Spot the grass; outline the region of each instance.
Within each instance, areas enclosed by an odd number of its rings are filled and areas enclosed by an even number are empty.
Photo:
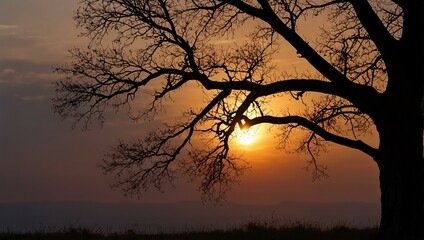
[[[282,225],[278,225],[259,222],[250,222],[240,227],[228,230],[215,230],[189,231],[177,233],[169,233],[147,234],[130,230],[120,233],[111,233],[105,234],[99,229],[95,230],[83,228],[68,228],[56,231],[43,231],[28,233],[14,233],[10,232],[0,233],[0,240],[217,240],[291,240],[375,240],[377,233],[377,227],[357,228],[341,225],[329,228],[311,224],[298,223]]]

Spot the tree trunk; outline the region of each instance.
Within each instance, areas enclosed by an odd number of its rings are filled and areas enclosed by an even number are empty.
[[[380,155],[377,160],[379,164],[380,174],[381,202],[381,219],[379,233],[379,239],[384,240],[424,240],[424,172],[422,122],[421,112],[412,106],[399,106],[398,103],[389,110],[388,109],[384,124],[380,124],[379,135],[380,133]]]
[[[423,183],[422,179],[424,174],[422,164],[415,164],[415,166],[407,164],[410,166],[402,166],[392,167],[386,166],[380,167],[381,204],[380,239],[385,240],[394,239],[398,240],[409,239],[420,240],[424,239],[424,235],[423,190]],[[397,156],[403,159],[411,156]]]
[[[379,154],[376,158],[379,166],[380,174],[381,202],[381,218],[379,234],[381,240],[424,240],[424,170],[423,147],[423,120],[422,105],[424,81],[424,76],[422,68],[424,64],[424,40],[422,34],[417,31],[423,20],[423,1],[405,1],[405,13],[403,34],[398,46],[398,50],[393,52],[392,58],[388,60],[388,85],[377,114],[375,120],[380,139]]]

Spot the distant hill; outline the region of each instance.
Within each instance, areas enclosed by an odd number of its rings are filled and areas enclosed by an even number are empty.
[[[117,232],[129,230],[141,231],[146,233],[169,232],[180,232],[188,230],[202,230],[225,229],[237,227],[250,221],[259,222],[272,222],[285,224],[298,221],[329,226],[341,224],[355,227],[372,226],[379,222],[379,204],[375,203],[348,202],[338,203],[322,203],[284,202],[273,205],[253,205],[230,203],[226,203],[221,206],[205,205],[200,202],[154,203],[98,203],[76,202],[64,202],[62,203],[0,203],[0,232],[21,232],[44,231],[52,231],[69,227],[81,227],[93,229],[99,229],[105,232]]]

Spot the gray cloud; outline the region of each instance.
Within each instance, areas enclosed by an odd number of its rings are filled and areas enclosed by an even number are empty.
[[[57,79],[57,75],[53,71],[54,67],[56,66],[56,62],[43,62],[28,60],[6,59],[0,59],[0,81],[4,82],[8,82],[12,81],[19,80],[23,83],[22,80],[27,80],[31,78],[33,80],[30,82],[37,81],[50,81],[54,78]]]
[[[3,90],[2,97],[15,98],[26,101],[37,101],[53,97],[52,86],[53,82],[58,79],[58,75],[53,72],[53,63],[42,63],[19,60],[5,60],[0,59],[0,88]]]
[[[19,25],[13,24],[0,24],[0,35],[7,35],[11,33],[15,32],[16,29],[19,28]]]
[[[67,49],[78,44],[78,32],[73,21],[74,11],[77,6],[77,1],[67,0],[39,0],[35,1],[17,0],[1,0],[0,5],[0,58],[5,59],[22,59],[40,61],[61,61],[67,54]]]

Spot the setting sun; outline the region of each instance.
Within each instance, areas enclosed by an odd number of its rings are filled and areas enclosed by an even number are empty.
[[[236,138],[238,141],[240,143],[244,145],[248,145],[252,144],[255,140],[256,136],[256,132],[251,129],[245,129],[241,130],[240,128],[237,128],[236,133]]]

